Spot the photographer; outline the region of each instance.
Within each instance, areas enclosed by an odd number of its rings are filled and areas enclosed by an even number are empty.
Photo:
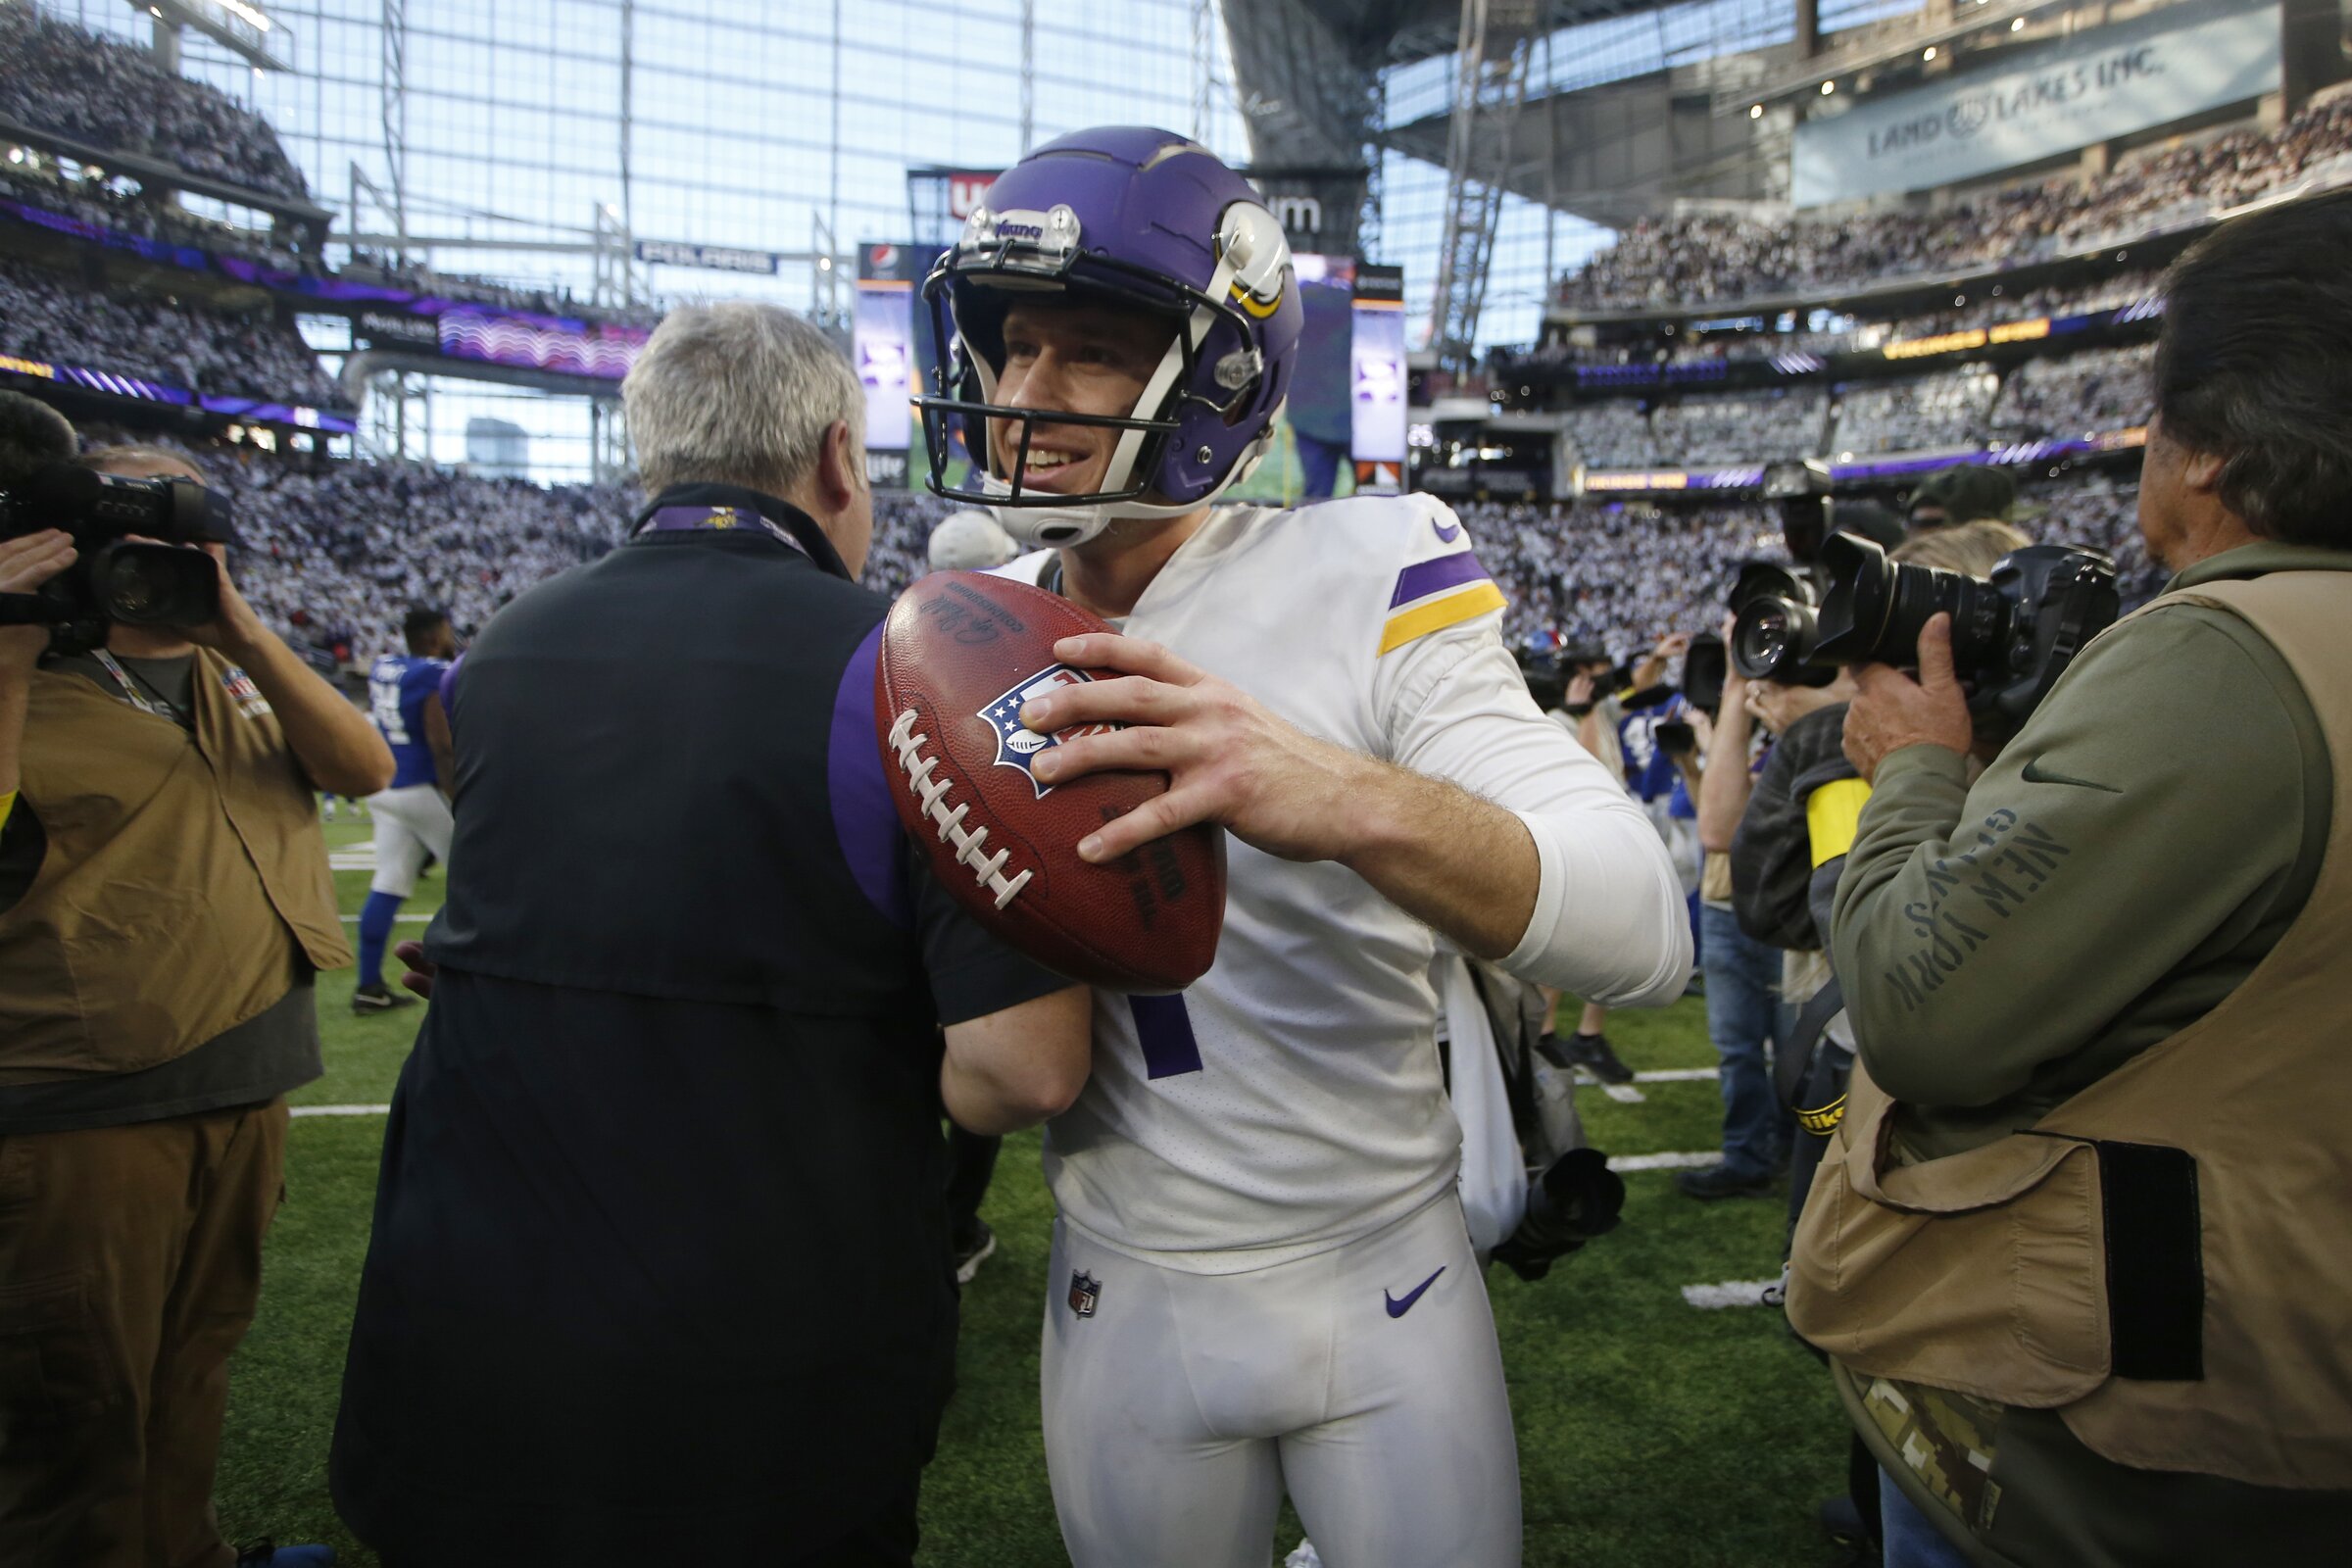
[[[191,627],[116,625],[86,654],[53,649],[48,625],[0,625],[0,1338],[31,1351],[32,1376],[0,1376],[0,1562],[118,1565],[228,1563],[210,1499],[232,1352],[256,1309],[262,1238],[280,1197],[286,1092],[320,1075],[313,971],[347,962],[313,788],[366,795],[390,777],[391,760],[366,719],[261,624],[230,582],[217,542],[219,615]],[[0,593],[73,582],[80,562],[67,531],[42,529],[0,541]],[[72,449],[71,428],[10,408],[14,444],[0,489]],[[190,473],[167,455],[133,450],[93,460],[118,474]],[[287,1547],[280,1563],[324,1560]]]
[[[1845,723],[1845,750],[1874,788],[1837,892],[1832,941],[1860,1045],[1851,1095],[1798,1229],[1788,1305],[1796,1328],[1833,1356],[1849,1415],[1882,1463],[1889,1568],[1926,1564],[2131,1565],[2334,1562],[2352,1534],[2352,1382],[2342,1333],[2352,1302],[2343,1133],[2352,1102],[2343,1045],[2352,1024],[2352,200],[2334,197],[2241,218],[2191,247],[2170,273],[2138,513],[2148,551],[2176,573],[2165,597],[2089,643],[1972,787],[1966,758],[1977,737],[1942,614],[1918,638],[1919,678],[1867,666]]]

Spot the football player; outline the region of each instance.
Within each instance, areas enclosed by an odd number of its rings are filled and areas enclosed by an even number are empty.
[[[390,786],[366,800],[373,822],[376,867],[360,920],[359,982],[351,1003],[354,1013],[381,1012],[412,1004],[415,999],[386,987],[381,972],[385,950],[398,910],[414,889],[427,857],[446,862],[454,821],[443,786],[449,781],[452,747],[442,693],[442,680],[458,651],[454,632],[444,612],[420,608],[407,613],[403,626],[407,655],[382,655],[370,668],[369,689],[372,717],[395,756],[396,773]]]
[[[1052,748],[1036,775],[1048,785],[1102,767],[1167,771],[1170,791],[1082,840],[1081,855],[1104,861],[1190,821],[1215,820],[1231,831],[1227,918],[1214,967],[1181,996],[1097,998],[1094,1079],[1048,1135],[1047,1176],[1057,1204],[1042,1377],[1047,1453],[1061,1531],[1078,1568],[1264,1566],[1286,1490],[1332,1568],[1517,1563],[1521,1526],[1515,1449],[1493,1318],[1455,1193],[1458,1138],[1434,1043],[1433,930],[1518,974],[1616,1005],[1664,1004],[1680,993],[1690,953],[1679,887],[1656,835],[1621,785],[1536,710],[1497,630],[1504,602],[1448,509],[1425,496],[1357,498],[1296,510],[1212,506],[1271,446],[1298,352],[1301,312],[1284,232],[1251,187],[1203,149],[1164,130],[1112,127],[1053,141],[1001,177],[924,285],[944,362],[922,406],[936,490],[991,509],[1031,554],[1004,567],[1122,623],[1127,635],[1065,639],[1055,658],[1094,677],[1032,703],[1025,721],[1049,733],[1101,720],[1128,727]],[[942,478],[957,429],[982,461],[967,481]]]

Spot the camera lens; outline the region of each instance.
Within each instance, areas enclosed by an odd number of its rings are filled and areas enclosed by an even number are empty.
[[[91,565],[90,582],[100,609],[108,619],[135,625],[200,626],[219,614],[219,575],[213,560],[201,552],[163,545],[122,542],[101,548]]]
[[[1734,663],[1747,679],[1785,679],[1812,656],[1815,625],[1813,609],[1799,600],[1772,596],[1753,600],[1740,608],[1735,624],[1732,650]]]

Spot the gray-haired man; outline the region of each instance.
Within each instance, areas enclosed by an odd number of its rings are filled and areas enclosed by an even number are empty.
[[[1053,1115],[1076,1097],[1089,1062],[1089,994],[998,947],[906,857],[871,727],[873,662],[885,602],[853,585],[870,537],[859,385],[837,350],[796,316],[735,304],[672,314],[623,386],[651,504],[620,550],[526,593],[488,625],[453,686],[456,834],[446,905],[423,945],[435,974],[431,1004],[393,1104],[331,1467],[337,1505],[389,1567],[750,1560],[799,1565],[909,1563],[916,1493],[952,1370],[956,1311],[943,1208],[940,1103],[974,1132],[1001,1133]]]

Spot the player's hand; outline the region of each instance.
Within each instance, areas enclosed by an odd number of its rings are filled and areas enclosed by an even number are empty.
[[[77,557],[70,535],[61,530],[50,529],[0,541],[0,594],[30,594],[70,567]],[[50,628],[39,625],[0,625],[0,679],[21,678],[33,668],[50,640]]]
[[[1587,672],[1580,671],[1570,678],[1565,693],[1565,703],[1575,707],[1588,707],[1595,700],[1594,677]]]
[[[408,968],[401,978],[402,985],[416,995],[427,999],[431,998],[437,967],[423,956],[421,941],[411,940],[399,943],[394,949],[394,954]]]
[[[1207,674],[1157,644],[1116,634],[1087,634],[1058,641],[1054,657],[1074,667],[1115,672],[1115,676],[1062,687],[1025,706],[1021,718],[1030,729],[1046,734],[1080,725],[1117,723],[1127,728],[1065,740],[1035,760],[1031,770],[1042,783],[1059,783],[1106,768],[1168,773],[1171,788],[1080,841],[1079,854],[1092,863],[1114,859],[1140,845],[1196,822],[1213,820],[1263,852],[1294,860],[1337,858],[1348,849],[1348,804],[1377,766],[1370,760],[1301,733],[1229,682]]]
[[[1853,671],[1859,690],[1844,717],[1843,751],[1862,778],[1871,780],[1880,761],[1895,751],[1918,744],[1937,745],[1959,754],[1967,754],[1976,740],[1966,698],[1956,676],[1950,639],[1951,616],[1940,612],[1926,622],[1918,642],[1919,675],[1917,681],[1886,664],[1866,664]]]
[[[1654,646],[1653,657],[1661,661],[1669,661],[1687,653],[1692,640],[1690,634],[1683,632],[1674,632],[1662,636]]]

